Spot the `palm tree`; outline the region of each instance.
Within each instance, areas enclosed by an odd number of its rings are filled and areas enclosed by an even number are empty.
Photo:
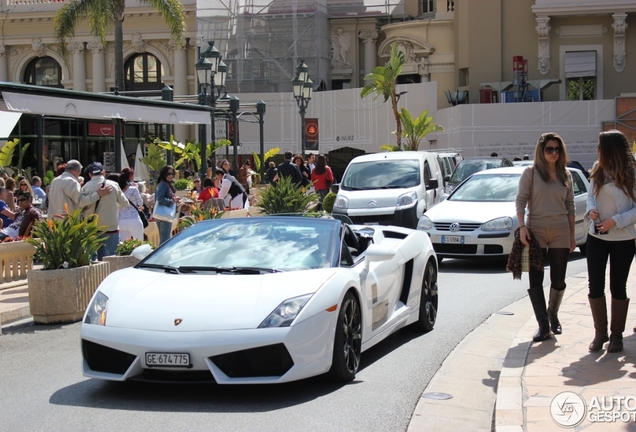
[[[91,33],[101,39],[102,44],[106,47],[106,37],[107,31],[114,27],[115,45],[115,78],[119,87],[124,88],[123,33],[123,26],[125,7],[125,0],[69,0],[56,14],[54,20],[54,31],[59,46],[58,51],[65,59],[69,53],[65,42],[67,38],[74,37],[77,24],[84,19],[88,20]],[[186,23],[182,5],[179,0],[139,0],[144,4],[150,5],[159,12],[164,19],[176,44],[180,46],[183,42],[183,36],[186,30]]]
[[[415,120],[406,108],[401,108],[400,117],[405,130],[403,134],[407,143],[405,145],[410,150],[418,151],[421,140],[429,133],[439,131],[444,131],[443,127],[433,122],[433,117],[428,115],[428,110],[423,111]]]
[[[383,95],[385,103],[390,98],[396,123],[396,137],[398,149],[401,149],[402,130],[402,126],[398,109],[398,103],[400,95],[396,93],[397,83],[397,77],[401,74],[402,68],[405,63],[405,58],[404,53],[398,50],[395,42],[392,46],[390,59],[385,66],[378,66],[371,73],[364,77],[364,81],[370,81],[361,91],[362,98],[372,93],[376,94],[375,98]]]

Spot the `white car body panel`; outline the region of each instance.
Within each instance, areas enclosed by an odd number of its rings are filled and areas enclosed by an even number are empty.
[[[91,369],[85,354],[83,364],[83,374],[88,377],[119,381],[138,378],[148,371],[175,371],[173,367],[155,366],[147,367],[145,353],[166,353],[189,354],[191,364],[186,371],[209,371],[216,382],[222,384],[283,383],[329,372],[333,358],[334,336],[341,305],[347,292],[353,291],[360,300],[362,320],[362,352],[402,327],[418,321],[422,281],[426,263],[432,261],[437,268],[436,257],[428,236],[419,231],[398,227],[356,227],[375,231],[372,241],[395,252],[390,260],[378,261],[366,259],[363,254],[357,258],[354,265],[316,269],[247,275],[216,273],[176,273],[144,268],[130,268],[113,273],[102,282],[93,299],[100,293],[109,298],[105,326],[83,323],[80,330],[83,345],[89,343],[135,357],[125,371],[114,373]],[[211,357],[269,346],[283,344],[294,364],[281,376],[261,376],[235,377],[226,375]],[[285,300],[313,293],[289,327],[257,328],[271,312]],[[401,301],[406,262],[413,259],[412,274],[406,304]],[[385,238],[383,230],[392,232],[407,238]]]

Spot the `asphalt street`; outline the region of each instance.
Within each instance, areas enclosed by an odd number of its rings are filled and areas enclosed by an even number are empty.
[[[421,393],[452,349],[470,332],[492,314],[526,295],[527,280],[513,281],[510,273],[505,272],[501,262],[483,261],[445,260],[441,266],[439,281],[439,315],[435,330],[424,335],[404,329],[362,355],[362,367],[355,381],[346,385],[334,385],[317,378],[283,385],[255,386],[179,385],[136,383],[113,383],[84,378],[81,374],[81,356],[79,342],[79,324],[56,326],[26,325],[5,329],[0,341],[0,431],[176,431],[405,431]],[[577,251],[572,255],[568,269],[568,276],[585,271],[585,260]]]

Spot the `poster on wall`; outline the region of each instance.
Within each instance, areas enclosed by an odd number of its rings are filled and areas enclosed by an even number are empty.
[[[115,153],[113,152],[104,152],[104,168],[106,172],[114,172],[116,167],[115,166]]]

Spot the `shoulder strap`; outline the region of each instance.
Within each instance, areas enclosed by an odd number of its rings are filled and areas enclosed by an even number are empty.
[[[99,197],[95,204],[95,205],[94,213],[97,213],[97,209],[101,199],[101,197]],[[104,187],[106,185],[106,181],[105,179],[101,186],[102,187]]]

